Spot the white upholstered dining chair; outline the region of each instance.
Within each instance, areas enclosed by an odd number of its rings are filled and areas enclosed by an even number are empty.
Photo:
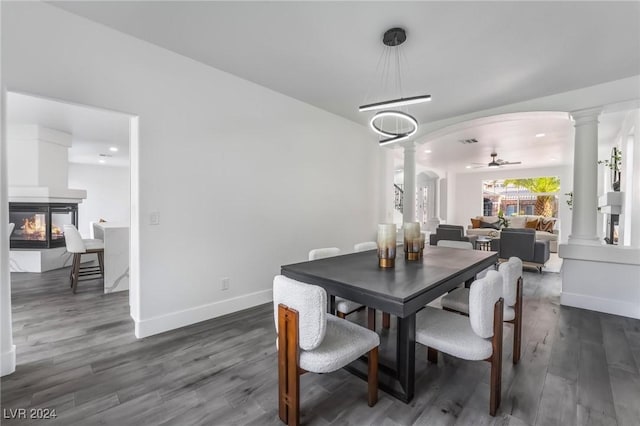
[[[503,318],[504,322],[514,325],[513,349],[512,360],[514,364],[518,364],[521,356],[522,336],[523,288],[523,281],[522,277],[523,265],[522,260],[516,257],[510,257],[508,262],[504,262],[499,266],[499,270],[502,276],[503,282],[504,313]],[[468,315],[469,311],[469,289],[465,288],[459,288],[444,296],[441,300],[443,309]]]
[[[100,275],[104,277],[104,244],[101,240],[83,239],[74,225],[63,225],[66,248],[68,252],[73,254],[73,260],[70,275],[70,286],[75,294],[80,277],[86,277],[96,275]],[[99,266],[80,267],[82,254],[96,254],[98,259]]]
[[[365,307],[362,304],[339,297],[335,297],[335,307],[338,317],[343,319],[348,315]],[[328,248],[320,248],[309,251],[308,258],[311,261],[340,255],[341,252],[339,248],[335,247],[330,247]]]
[[[454,248],[461,249],[473,249],[473,246],[471,242],[465,241],[444,240],[440,240],[437,242],[437,246],[440,247]]]
[[[273,287],[274,317],[277,331],[279,418],[288,425],[299,425],[300,385],[299,376],[307,372],[328,373],[338,370],[364,355],[368,354],[368,405],[374,407],[378,398],[378,383],[377,378],[379,337],[375,332],[345,320],[326,313],[327,294],[323,288],[301,282],[279,275],[274,278]]]
[[[369,241],[365,242],[357,243],[354,246],[354,252],[360,252],[373,250],[377,250],[378,247],[376,242],[374,241]]]
[[[469,295],[469,317],[428,306],[417,314],[416,333],[416,342],[427,347],[428,360],[433,363],[437,363],[438,351],[466,360],[484,360],[491,363],[490,384],[490,415],[495,417],[501,398],[503,309],[502,288],[502,275],[496,271],[489,271],[484,278],[474,281],[470,288]]]

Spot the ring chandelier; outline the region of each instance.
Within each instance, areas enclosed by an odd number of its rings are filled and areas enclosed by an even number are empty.
[[[391,28],[383,34],[383,43],[386,47],[379,62],[383,64],[381,80],[385,80],[393,82],[400,97],[395,99],[364,104],[359,107],[359,111],[363,112],[384,109],[375,114],[370,120],[369,124],[372,130],[383,137],[378,143],[382,146],[406,140],[416,133],[418,128],[418,122],[410,113],[388,108],[398,108],[430,101],[431,95],[422,95],[407,97],[402,97],[402,85],[400,69],[400,53],[399,46],[406,41],[406,31],[401,28]],[[385,118],[390,118],[394,120],[395,130],[384,129],[383,124]],[[391,53],[387,47],[391,47],[394,54],[392,59]],[[394,66],[396,75],[391,76]],[[385,84],[386,88],[391,85]]]
[[[408,114],[398,111],[380,111],[371,118],[369,124],[372,129],[381,136],[387,137],[387,139],[380,140],[380,146],[382,146],[401,141],[406,140],[417,132],[418,124],[415,118]],[[402,132],[398,131],[388,131],[381,129],[383,128],[375,123],[386,117],[391,117],[405,122],[411,126],[410,130]]]

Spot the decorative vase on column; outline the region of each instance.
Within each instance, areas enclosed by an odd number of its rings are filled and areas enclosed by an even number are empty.
[[[612,190],[616,192],[620,192],[621,182],[621,177],[622,155],[622,151],[615,147],[612,150],[610,159],[606,160],[598,161],[598,164],[603,164],[608,167],[611,171],[611,178]]]

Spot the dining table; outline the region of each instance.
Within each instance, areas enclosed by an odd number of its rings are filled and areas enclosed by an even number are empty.
[[[415,387],[415,355],[416,313],[429,303],[463,283],[470,284],[478,273],[496,264],[498,260],[497,252],[426,246],[421,259],[413,261],[405,260],[400,249],[393,268],[379,268],[377,250],[343,255],[281,266],[281,274],[290,278],[324,288],[329,296],[327,309],[331,313],[335,313],[335,297],[339,296],[365,305],[371,310],[378,310],[397,317],[397,326],[395,344],[395,359],[386,360],[380,359],[379,372],[379,388],[407,404],[413,399]],[[366,358],[361,358],[347,367],[348,371],[366,380],[367,374]]]

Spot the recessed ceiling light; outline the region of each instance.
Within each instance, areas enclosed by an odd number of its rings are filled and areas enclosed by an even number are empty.
[[[554,158],[550,158],[550,161],[555,161],[558,159]]]
[[[464,168],[469,169],[473,167],[470,165],[468,165]]]
[[[99,163],[104,164],[105,162],[105,160],[103,159],[99,159]]]
[[[426,154],[430,154],[432,151],[428,149],[424,151]]]
[[[545,136],[545,133],[539,133],[534,136],[537,138],[541,138]]]
[[[118,147],[113,146],[108,149],[112,152],[118,152],[119,148],[118,150]]]

